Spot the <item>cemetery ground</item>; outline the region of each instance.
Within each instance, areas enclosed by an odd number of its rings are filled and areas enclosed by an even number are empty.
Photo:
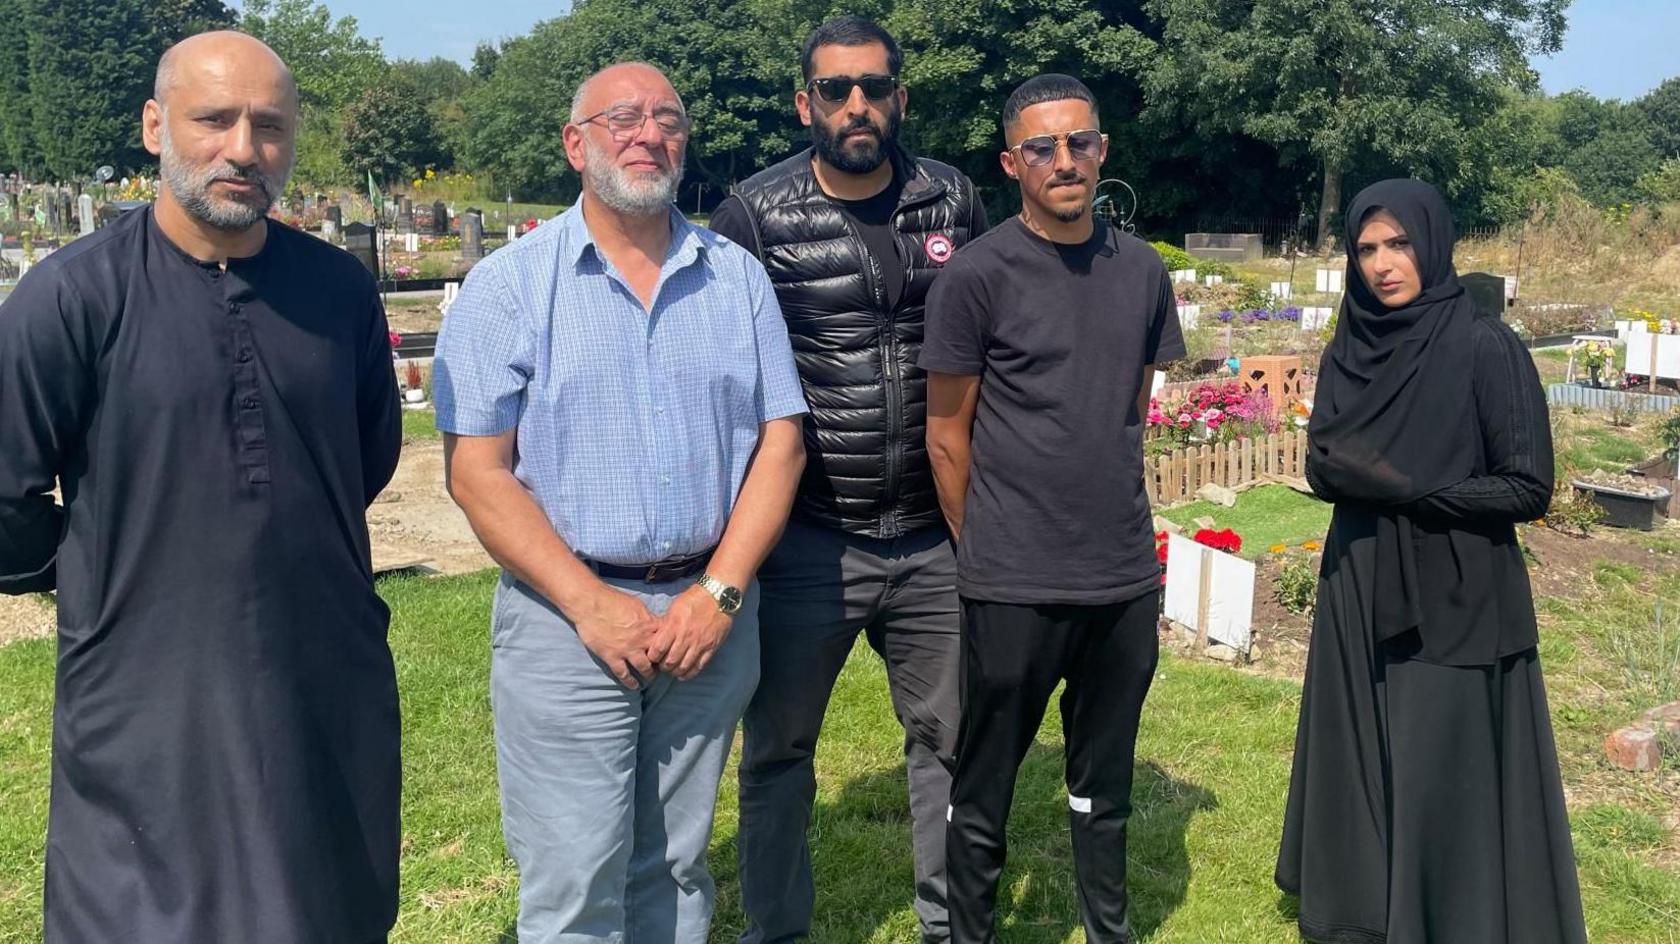
[[[1164,944],[1295,942],[1292,905],[1271,883],[1294,736],[1309,619],[1280,605],[1271,591],[1283,569],[1323,537],[1330,509],[1287,485],[1266,485],[1241,493],[1233,509],[1196,503],[1163,510],[1163,517],[1185,527],[1204,517],[1244,535],[1242,555],[1258,562],[1256,630],[1261,656],[1251,664],[1223,664],[1190,655],[1168,635],[1140,734],[1130,857],[1136,923],[1142,940]],[[1597,527],[1580,538],[1531,524],[1520,531],[1531,560],[1545,667],[1590,931],[1594,944],[1680,943],[1680,744],[1669,745],[1662,770],[1640,774],[1613,768],[1603,757],[1604,736],[1651,706],[1680,698],[1680,524],[1644,534]],[[398,669],[404,721],[405,786],[401,913],[391,940],[408,944],[511,944],[518,879],[501,837],[488,695],[488,606],[495,577],[441,486],[441,448],[429,412],[406,413],[403,469],[369,516],[375,538],[418,548],[445,576],[397,575],[379,581],[393,614],[391,642]],[[860,644],[838,681],[818,755],[818,794],[812,829],[819,904],[812,941],[834,944],[916,941],[902,748],[879,659]],[[37,631],[0,646],[0,944],[38,940],[43,837],[46,817],[53,658],[48,598],[27,597]],[[1002,940],[1038,944],[1081,941],[1068,835],[1059,717],[1055,701],[1024,766],[1010,826],[1010,860],[1001,895]],[[1553,412],[1560,466],[1614,470],[1656,453],[1655,416],[1614,427],[1606,415],[1561,409]],[[736,871],[733,760],[720,792],[711,860],[720,888],[713,942],[732,942],[742,923]],[[1548,376],[1563,369],[1555,352],[1540,352],[1536,361]],[[0,609],[0,628],[24,611]]]

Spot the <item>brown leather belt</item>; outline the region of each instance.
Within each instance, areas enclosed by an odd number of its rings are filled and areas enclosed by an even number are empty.
[[[703,572],[716,548],[712,548],[693,556],[670,559],[649,564],[627,565],[606,563],[584,558],[584,563],[600,576],[608,579],[637,580],[651,584],[672,581]]]

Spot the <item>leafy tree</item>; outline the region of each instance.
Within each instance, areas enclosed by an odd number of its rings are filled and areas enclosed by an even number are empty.
[[[360,182],[370,171],[377,180],[408,179],[414,171],[436,163],[441,156],[436,132],[424,98],[410,82],[394,76],[364,91],[344,113],[340,156],[343,163]]]
[[[1641,176],[1635,184],[1641,194],[1656,203],[1673,203],[1680,204],[1680,158],[1667,158],[1655,169]]]
[[[1469,131],[1496,105],[1499,88],[1532,86],[1527,55],[1554,52],[1560,47],[1567,0],[1467,0],[1450,4],[1429,0],[1256,0],[1238,5],[1217,0],[1147,0],[1146,7],[1161,26],[1161,51],[1144,82],[1152,103],[1171,103],[1189,119],[1196,134],[1239,133],[1275,147],[1285,164],[1309,158],[1320,167],[1319,241],[1327,241],[1349,171],[1365,167],[1399,166],[1449,185],[1457,181],[1471,141]]]
[[[1652,143],[1653,127],[1640,108],[1621,102],[1601,100],[1583,91],[1573,91],[1556,97],[1556,153],[1548,156],[1546,163],[1562,167],[1580,184],[1583,195],[1594,204],[1605,205],[1636,201],[1640,197],[1636,182],[1640,176],[1657,168],[1661,157]]]
[[[1663,158],[1680,157],[1680,75],[1667,80],[1634,103],[1652,125],[1652,144]]]
[[[481,42],[475,47],[470,74],[475,79],[482,80],[490,78],[497,66],[501,55],[499,47],[492,43],[486,42]]]
[[[34,173],[38,168],[33,144],[28,75],[28,45],[26,36],[15,35],[5,42],[0,42],[0,173],[19,172]],[[0,23],[24,24],[25,0],[0,0]]]
[[[459,98],[473,82],[473,76],[457,62],[440,56],[426,60],[400,59],[390,63],[390,71],[396,80],[405,84],[412,93],[418,95],[424,104],[430,106],[439,101]]]

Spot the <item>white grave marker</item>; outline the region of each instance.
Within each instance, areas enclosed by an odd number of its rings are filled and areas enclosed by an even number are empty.
[[[1167,575],[1164,610],[1166,617],[1214,640],[1245,653],[1251,648],[1255,565],[1233,555],[1199,544],[1183,535],[1169,535]]]
[[[1302,308],[1300,324],[1304,331],[1318,331],[1327,326],[1336,309],[1329,307],[1316,306]]]
[[[1269,290],[1273,297],[1279,299],[1288,299],[1292,297],[1292,283],[1285,281],[1280,282],[1271,282]]]
[[[1183,283],[1195,283],[1197,280],[1197,273],[1195,269],[1182,269],[1180,270],[1173,270],[1169,274],[1174,284]]]
[[[1192,329],[1198,326],[1202,306],[1198,305],[1180,305],[1176,307],[1181,324],[1181,328]]]
[[[517,226],[513,224],[509,224],[507,227],[507,242],[514,242],[517,238]]]
[[[411,253],[415,253],[419,252],[419,234],[411,232],[404,235],[404,243],[405,251]]]
[[[1317,269],[1315,275],[1315,290],[1320,293],[1332,293],[1344,291],[1344,283],[1345,271],[1338,269]]]
[[[1518,279],[1514,276],[1503,276],[1504,282],[1504,296],[1507,303],[1508,304],[1516,299],[1518,290]]]
[[[1205,276],[1204,284],[1209,287],[1221,284],[1223,284],[1224,280],[1223,276],[1213,275],[1209,275]]]
[[[1648,377],[1671,379],[1680,379],[1680,335],[1644,333],[1630,333],[1627,340],[1626,358],[1621,368],[1627,373]]]

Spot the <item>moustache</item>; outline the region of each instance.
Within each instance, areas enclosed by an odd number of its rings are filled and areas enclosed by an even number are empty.
[[[1084,185],[1088,179],[1082,175],[1064,176],[1059,175],[1051,178],[1048,182],[1048,186],[1054,186],[1074,184]]]

